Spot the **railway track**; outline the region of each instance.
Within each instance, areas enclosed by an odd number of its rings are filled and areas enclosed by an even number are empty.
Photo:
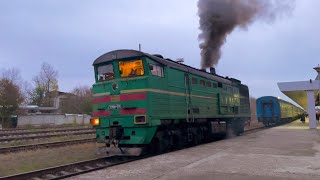
[[[95,142],[96,140],[96,138],[82,138],[84,139],[80,139],[65,141],[60,141],[45,143],[40,143],[28,145],[13,146],[9,147],[0,148],[0,154],[7,153],[11,153],[21,151],[33,150],[43,148],[49,148],[60,147],[70,145],[86,143]]]
[[[244,134],[252,133],[265,129],[267,129],[267,127],[263,126],[259,127],[257,127],[249,129],[246,129],[244,132]]]
[[[7,153],[21,151],[32,150],[42,148],[48,148],[59,147],[69,145],[85,143],[91,142],[95,142],[96,139],[94,138],[83,138],[85,139],[80,139],[65,141],[60,141],[45,143],[40,143],[28,145],[13,146],[9,147],[0,148],[0,153]],[[245,131],[245,134],[252,133],[266,128],[264,127],[258,127],[250,129],[249,129]]]
[[[141,159],[152,156],[150,154],[149,156],[137,157],[131,157],[115,156],[100,158],[84,161],[53,167],[34,171],[18,174],[9,176],[1,177],[0,178],[1,179],[61,179],[78,175],[105,168],[125,163]],[[263,127],[256,127],[258,128],[254,128],[246,130],[244,134],[248,134],[256,132],[267,128]]]
[[[25,173],[8,176],[2,177],[0,177],[0,179],[11,179],[15,180],[26,179],[60,179],[86,173],[113,166],[129,162],[140,159],[144,158],[146,157],[134,157],[130,156],[126,157],[122,156],[109,156],[111,157],[107,157],[94,159],[63,165],[44,169],[33,171]]]
[[[0,139],[0,143],[2,143],[16,141],[28,140],[43,139],[55,137],[71,136],[78,135],[91,135],[95,134],[95,130],[93,129],[89,129],[91,130],[81,131],[71,132],[67,132],[55,134],[48,134],[32,136],[27,136],[9,137],[1,137]]]
[[[81,129],[92,129],[89,127],[85,127],[87,126],[81,127],[77,126],[79,127],[62,127],[50,128],[46,128],[40,127],[28,129],[29,128],[23,128],[7,129],[0,129],[0,134],[8,133],[29,132],[47,131],[57,131],[61,130],[61,131],[65,130],[67,131]]]
[[[83,131],[90,130],[94,131],[94,129],[92,128],[73,128],[71,129],[53,129],[32,131],[33,130],[25,131],[19,131],[5,132],[1,132],[0,130],[0,138],[6,136],[14,136],[23,135],[38,134],[55,133],[66,132]]]

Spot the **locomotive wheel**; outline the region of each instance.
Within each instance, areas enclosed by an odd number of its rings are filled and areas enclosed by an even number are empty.
[[[148,146],[148,153],[151,154],[157,154],[161,152],[160,142],[158,138],[154,138],[150,144]]]
[[[229,138],[235,137],[236,135],[233,128],[231,127],[227,127],[226,137]]]
[[[227,134],[229,138],[230,136],[231,131],[228,129],[231,129],[234,136],[238,136],[242,134],[244,131],[244,121],[243,121],[240,119],[235,119],[237,120],[233,120],[231,123],[230,120],[228,124]]]
[[[235,123],[234,123],[230,121],[229,122],[227,125],[227,133],[226,131],[227,138],[231,138],[236,136],[237,134],[236,126]]]

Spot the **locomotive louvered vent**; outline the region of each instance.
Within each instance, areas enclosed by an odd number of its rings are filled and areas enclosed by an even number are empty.
[[[159,54],[154,54],[152,55],[163,59],[163,56]]]
[[[216,71],[214,67],[210,67],[210,73],[216,75]]]

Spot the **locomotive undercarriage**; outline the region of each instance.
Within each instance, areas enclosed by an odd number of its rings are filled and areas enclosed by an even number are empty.
[[[169,123],[171,124],[164,124],[158,127],[157,133],[154,137],[152,142],[149,146],[148,151],[152,153],[153,152],[159,153],[179,149],[185,147],[192,146],[217,140],[223,139],[227,137],[231,137],[242,134],[244,131],[244,120],[240,119],[235,120],[231,119],[225,119],[221,120],[215,119],[207,120],[199,119],[199,121],[196,120],[192,123],[184,122],[177,124]]]
[[[161,124],[158,128],[150,144],[146,145],[132,145],[120,144],[121,138],[121,130],[119,130],[120,134],[117,134],[118,137],[112,140],[112,142],[105,147],[99,149],[99,154],[120,155],[125,155],[138,156],[142,154],[156,154],[166,152],[196,145],[222,139],[239,135],[244,132],[244,119],[238,119],[236,120],[232,119],[195,119],[194,123],[181,120],[180,123],[173,123],[176,121],[170,120],[161,120]]]
[[[305,115],[300,115],[298,116],[286,118],[277,118],[279,117],[273,118],[262,118],[262,120],[263,124],[267,127],[278,125],[289,123],[295,120],[300,119],[304,122],[305,120]]]

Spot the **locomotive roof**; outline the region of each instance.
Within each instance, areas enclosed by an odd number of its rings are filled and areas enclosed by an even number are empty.
[[[116,50],[104,54],[96,59],[93,64],[94,65],[100,64],[103,63],[117,59],[123,59],[128,58],[145,56],[149,58],[167,66],[185,71],[204,77],[218,81],[228,84],[232,84],[232,80],[234,82],[241,83],[240,81],[232,78],[225,78],[216,74],[214,75],[210,73],[201,71],[200,70],[184,64],[181,64],[169,59],[164,59],[150,54],[135,50]]]

